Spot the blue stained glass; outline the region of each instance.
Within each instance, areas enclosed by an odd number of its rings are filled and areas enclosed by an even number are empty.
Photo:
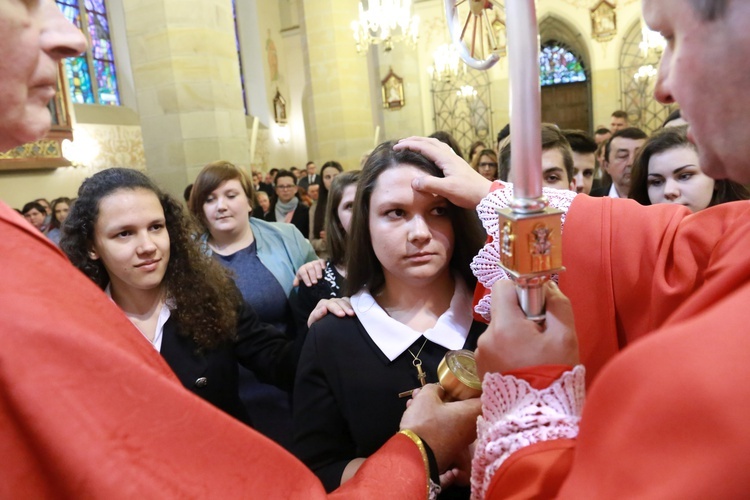
[[[71,58],[65,59],[65,67],[68,80],[69,89],[72,100],[78,103],[95,104],[88,65],[86,58],[82,57]]]
[[[120,103],[109,24],[106,15],[106,6],[104,0],[56,0],[59,7],[67,19],[83,30],[88,35],[90,59],[86,57],[80,57],[66,60],[65,65],[72,99],[76,102],[94,104],[119,105]],[[80,11],[81,3],[86,8],[85,15]],[[94,77],[96,82],[96,96],[92,82]],[[82,18],[86,19],[84,28]]]
[[[80,11],[77,5],[72,5],[61,1],[57,1],[58,5],[64,16],[72,23],[80,29],[81,28]]]
[[[99,103],[107,105],[120,105],[116,77],[116,73],[114,64],[110,62],[96,60],[94,64],[96,68],[98,89],[99,93]]]
[[[579,59],[573,53],[558,45],[553,44],[542,47],[540,55],[540,81],[542,86],[586,81],[586,77],[584,69]]]

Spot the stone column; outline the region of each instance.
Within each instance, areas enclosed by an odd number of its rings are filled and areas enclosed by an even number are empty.
[[[370,86],[366,57],[357,54],[350,26],[351,21],[357,17],[357,2],[342,2],[338,0],[304,0],[304,24],[314,116],[305,118],[308,128],[307,139],[313,138],[315,144],[308,144],[308,152],[312,159],[321,163],[328,160],[339,160],[346,169],[358,169],[361,155],[366,150],[371,149],[374,131],[370,97]]]
[[[242,97],[231,0],[130,0],[124,3],[126,27],[143,136],[148,173],[164,188],[175,195],[181,195],[185,186],[193,181],[199,170],[208,162],[223,159],[242,164],[249,164],[249,143]]]

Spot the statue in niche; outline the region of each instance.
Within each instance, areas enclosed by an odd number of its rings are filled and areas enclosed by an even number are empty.
[[[266,50],[267,54],[267,58],[269,69],[269,75],[271,81],[278,81],[279,77],[278,64],[278,57],[277,50],[271,36],[270,28],[267,32]]]

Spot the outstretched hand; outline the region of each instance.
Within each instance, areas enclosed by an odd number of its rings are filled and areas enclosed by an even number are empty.
[[[507,280],[498,280],[492,287],[492,319],[487,330],[479,338],[476,353],[476,361],[480,378],[484,378],[485,373],[502,373],[525,367],[551,364],[572,366],[579,363],[578,343],[575,331],[573,311],[569,300],[559,289],[555,283],[550,281],[545,284],[546,313],[545,322],[542,326],[527,318],[519,305],[515,283]]]
[[[427,175],[413,179],[412,186],[415,190],[427,192],[444,197],[457,206],[473,210],[490,190],[491,182],[483,177],[459,156],[447,145],[433,138],[417,137],[410,137],[401,140],[394,146],[394,150],[398,151],[406,149],[420,153],[435,163],[443,172],[445,177],[441,178]]]
[[[440,473],[446,471],[450,466],[464,462],[467,455],[468,446],[476,440],[476,421],[481,412],[481,402],[479,398],[452,402],[444,402],[442,398],[444,391],[438,384],[428,384],[414,393],[413,397],[401,419],[400,429],[407,429],[411,430],[421,437],[430,447],[435,455]]]

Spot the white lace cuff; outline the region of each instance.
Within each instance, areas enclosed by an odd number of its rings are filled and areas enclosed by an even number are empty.
[[[477,442],[472,464],[472,499],[483,499],[495,473],[509,456],[522,448],[538,442],[564,438],[575,438],[578,433],[578,426],[585,396],[585,368],[579,364],[571,371],[566,372],[550,386],[541,390],[534,389],[525,381],[512,376],[493,373],[486,374],[483,383],[482,405],[483,411],[477,422]]]
[[[513,198],[513,183],[502,183],[504,187],[491,192],[481,201],[476,210],[483,225],[488,235],[492,237],[492,241],[486,243],[471,263],[472,271],[482,285],[489,290],[498,279],[510,279],[509,275],[499,266],[500,259],[499,246],[499,226],[497,210],[508,207]],[[563,228],[568,210],[577,193],[572,191],[549,188],[545,187],[542,194],[548,199],[549,205],[564,212],[561,218]],[[481,315],[485,320],[490,321],[490,295],[488,295],[475,306],[475,312]],[[551,278],[556,282],[559,277],[555,273]]]

